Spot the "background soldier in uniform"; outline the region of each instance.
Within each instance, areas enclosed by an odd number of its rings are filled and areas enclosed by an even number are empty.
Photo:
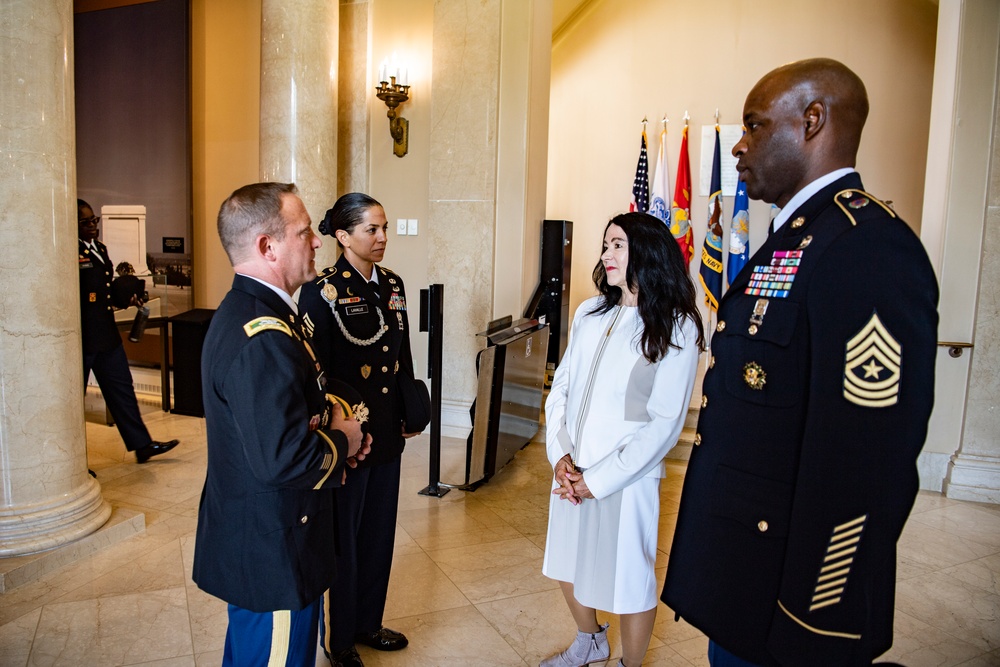
[[[853,168],[869,101],[862,81],[843,64],[825,58],[790,63],[767,74],[751,91],[744,106],[744,136],[732,150],[750,197],[782,206],[776,229],[736,279],[720,303],[694,451],[688,466],[662,600],[710,638],[709,655],[712,665],[867,665],[892,644],[896,544],[919,488],[915,461],[923,444],[933,400],[938,291],[932,267],[918,238],[885,204],[866,192]]]
[[[237,275],[211,323],[204,344],[202,370],[208,444],[207,476],[199,508],[193,576],[200,588],[230,603],[223,665],[315,665],[319,600],[335,578],[335,546],[331,536],[335,527],[334,487],[340,485],[347,466],[366,454],[359,423],[328,402],[320,386],[321,370],[291,295],[315,275],[314,255],[321,243],[293,184],[265,183],[241,187],[222,204],[218,222],[220,238]]]
[[[135,452],[138,464],[145,463],[149,458],[168,452],[178,444],[178,440],[163,442],[153,441],[141,417],[126,354],[114,316],[114,309],[143,305],[138,297],[115,303],[112,292],[114,270],[106,246],[97,240],[100,217],[94,215],[92,207],[82,199],[78,199],[78,232],[84,388],[87,384],[89,373],[93,371],[105,401],[128,451]]]

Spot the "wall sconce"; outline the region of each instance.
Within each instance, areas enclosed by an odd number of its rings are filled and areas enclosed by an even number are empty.
[[[389,128],[393,141],[393,152],[398,157],[402,157],[408,153],[408,120],[397,116],[396,108],[408,99],[407,69],[396,67],[396,59],[394,53],[392,66],[388,65],[388,60],[383,61],[379,69],[379,85],[376,89],[376,96],[385,103],[388,109]]]

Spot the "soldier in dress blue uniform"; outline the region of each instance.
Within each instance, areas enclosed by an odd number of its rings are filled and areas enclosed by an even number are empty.
[[[100,219],[86,201],[78,199],[78,250],[83,357],[84,388],[92,370],[105,401],[128,451],[135,452],[138,464],[144,463],[154,456],[168,452],[178,444],[178,440],[163,442],[153,441],[141,417],[126,354],[114,316],[114,310],[143,304],[136,295],[128,301],[115,302],[112,290],[114,271],[106,246],[97,239]]]
[[[865,192],[854,165],[869,102],[862,81],[843,64],[825,58],[790,63],[767,74],[750,92],[744,108],[744,135],[732,150],[750,197],[782,206],[772,234],[739,275],[721,301],[706,375],[695,447],[688,466],[662,600],[708,637],[711,665],[868,665],[892,645],[896,544],[919,488],[916,460],[925,439],[933,398],[938,291],[933,270],[919,239],[888,205]]]
[[[219,214],[220,238],[237,275],[212,320],[204,344],[202,371],[208,447],[207,477],[200,502],[192,578],[201,589],[230,603],[223,665],[292,665],[314,667],[320,600],[335,578],[335,545],[330,536],[336,524],[334,494],[346,471],[368,452],[351,406],[328,400],[321,386],[321,369],[291,294],[315,276],[314,255],[321,243],[293,184],[265,183],[241,187],[224,202]]]
[[[383,207],[374,199],[360,192],[341,196],[319,226],[321,232],[335,237],[343,252],[335,265],[322,271],[317,279],[303,286],[300,299],[307,325],[316,341],[317,353],[329,378],[341,381],[358,390],[368,410],[366,427],[372,438],[372,451],[358,468],[348,471],[347,483],[337,496],[339,549],[336,594],[326,606],[320,635],[323,646],[334,665],[357,666],[363,664],[354,646],[358,642],[385,651],[402,649],[409,643],[404,635],[382,626],[394,544],[401,459],[405,438],[417,433],[406,433],[397,383],[401,372],[413,377],[405,290],[401,277],[381,265],[386,245],[387,222]]]

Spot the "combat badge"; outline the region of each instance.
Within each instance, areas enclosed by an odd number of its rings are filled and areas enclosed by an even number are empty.
[[[324,286],[321,292],[321,296],[327,303],[331,303],[337,299],[338,292],[335,286],[327,282]]]
[[[743,369],[745,383],[752,389],[756,391],[763,390],[766,380],[766,374],[762,367],[757,362],[748,362]]]
[[[843,398],[857,405],[864,407],[877,408],[895,405],[898,401],[902,347],[893,337],[880,320],[875,311],[862,329],[846,343]]]

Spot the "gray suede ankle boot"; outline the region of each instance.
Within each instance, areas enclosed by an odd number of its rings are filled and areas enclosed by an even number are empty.
[[[578,631],[576,638],[569,648],[558,654],[545,659],[540,663],[540,667],[583,667],[594,662],[606,661],[609,656],[610,652],[607,636],[608,623],[605,623],[597,633],[587,633]]]

